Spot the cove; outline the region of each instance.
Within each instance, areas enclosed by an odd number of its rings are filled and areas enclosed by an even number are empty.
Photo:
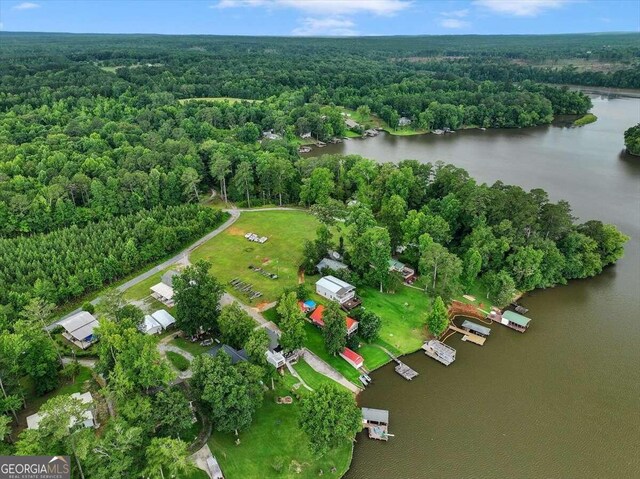
[[[530,188],[545,188],[552,200],[566,199],[572,206],[574,215],[582,219],[596,219],[615,224],[630,237],[624,258],[595,278],[570,282],[567,286],[533,292],[522,299],[534,323],[524,335],[495,324],[484,348],[462,342],[457,334],[446,342],[458,350],[456,362],[447,368],[418,352],[402,359],[421,375],[409,383],[396,375],[391,364],[371,374],[375,382],[358,397],[362,406],[390,409],[390,432],[396,435],[386,443],[369,440],[364,433],[358,434],[352,466],[346,477],[352,479],[375,477],[412,478],[592,478],[640,476],[638,441],[640,434],[640,160],[624,152],[623,131],[640,121],[640,98],[592,95],[597,122],[578,128],[568,128],[561,122],[543,127],[509,130],[468,130],[449,135],[400,137],[384,134],[364,140],[351,140],[312,151],[313,156],[328,153],[357,154],[383,162],[415,159],[426,162],[444,161],[465,168],[476,180],[490,184],[497,180]]]

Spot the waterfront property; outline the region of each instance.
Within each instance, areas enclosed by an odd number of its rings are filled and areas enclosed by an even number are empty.
[[[85,311],[81,311],[60,321],[58,324],[64,328],[63,337],[81,349],[86,349],[92,345],[96,340],[94,334],[94,330],[98,325],[97,319],[91,314]]]
[[[349,348],[345,348],[340,354],[341,357],[350,364],[356,369],[361,369],[364,365],[364,359],[357,353]]]
[[[456,351],[455,349],[437,340],[433,339],[425,342],[422,348],[428,356],[440,362],[446,366],[450,365],[451,363],[455,361]]]
[[[402,275],[404,281],[408,283],[412,283],[416,278],[415,270],[407,266],[403,263],[396,259],[389,259],[389,270],[392,272],[396,272]]]
[[[502,314],[499,322],[504,325],[513,329],[520,332],[524,332],[528,329],[531,319],[513,311],[505,310]]]
[[[323,270],[328,269],[335,271],[343,270],[347,270],[348,266],[344,263],[340,261],[330,258],[323,258],[316,266],[316,270],[321,274]]]
[[[312,323],[318,327],[323,328],[325,324],[323,318],[325,307],[322,305],[318,305],[313,311],[309,317]],[[346,315],[345,320],[347,335],[350,336],[355,333],[358,329],[358,322],[352,318]]]
[[[389,416],[389,411],[387,410],[368,408],[362,407],[363,424],[363,428],[367,429],[369,437],[373,439],[387,441],[390,435],[388,434]]]

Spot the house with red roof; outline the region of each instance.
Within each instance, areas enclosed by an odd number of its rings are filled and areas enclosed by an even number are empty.
[[[362,368],[364,365],[364,359],[359,354],[348,348],[345,348],[339,355],[355,368],[358,369]]]
[[[325,325],[323,318],[325,307],[322,305],[318,305],[311,315],[308,317],[311,319],[312,323],[321,328]],[[349,336],[353,334],[357,331],[358,327],[358,322],[352,318],[347,316],[345,319],[347,334]]]

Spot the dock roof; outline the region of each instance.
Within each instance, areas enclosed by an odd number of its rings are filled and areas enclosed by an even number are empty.
[[[380,409],[369,408],[363,407],[362,410],[363,419],[366,421],[374,421],[380,423],[389,424],[389,411]]]
[[[486,336],[490,335],[491,329],[487,327],[479,325],[470,321],[466,320],[462,323],[462,328],[468,328],[469,330],[477,332]]]
[[[523,327],[527,327],[531,320],[531,319],[510,310],[506,310],[502,313],[502,317],[509,321],[514,323]]]

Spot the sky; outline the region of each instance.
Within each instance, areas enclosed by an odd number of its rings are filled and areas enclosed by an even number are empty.
[[[640,0],[181,0],[0,0],[0,30],[7,31],[66,32],[77,33],[130,33],[309,36],[480,34],[542,34],[555,33],[640,31]]]

